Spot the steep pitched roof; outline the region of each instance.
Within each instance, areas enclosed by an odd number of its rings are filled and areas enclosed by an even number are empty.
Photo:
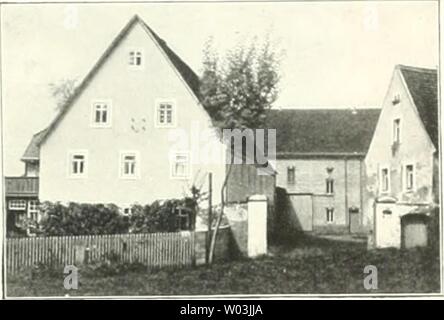
[[[438,100],[437,95],[438,91],[437,84],[437,70],[406,66],[404,65],[398,65],[397,67],[399,68],[418,111],[420,118],[423,123],[426,130],[435,147],[438,148],[439,141],[438,136]]]
[[[309,155],[331,155],[354,154],[364,155],[367,151],[380,113],[380,109],[284,109],[282,110],[270,110],[268,114],[266,127],[270,129],[276,129],[276,148],[277,156],[292,156],[304,154]]]
[[[160,49],[178,72],[180,76],[196,98],[199,99],[199,78],[189,66],[172,50],[168,46],[166,42],[162,39],[137,15],[135,15],[120,32],[105,51],[81,83],[76,89],[74,93],[64,106],[44,133],[38,144],[39,145],[44,142],[80,95],[89,84],[100,69],[107,59],[113,52],[134,26],[138,24],[143,27],[147,34],[153,38]]]
[[[24,153],[21,159],[23,161],[34,160],[38,160],[39,158],[40,150],[39,146],[40,142],[45,134],[46,134],[47,129],[45,129],[41,131],[33,135],[33,136]]]

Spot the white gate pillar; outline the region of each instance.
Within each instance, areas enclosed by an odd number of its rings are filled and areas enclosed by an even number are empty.
[[[248,200],[248,234],[247,241],[248,253],[248,257],[255,257],[261,255],[267,254],[267,199],[265,195],[252,195]]]

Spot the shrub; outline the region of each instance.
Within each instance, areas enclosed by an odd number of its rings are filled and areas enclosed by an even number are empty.
[[[40,228],[43,235],[48,236],[83,235],[113,234],[124,233],[128,232],[129,224],[128,217],[121,215],[117,206],[111,204],[107,205],[101,204],[86,204],[70,203],[66,206],[60,203],[55,203],[45,202],[42,206],[42,210],[43,216],[40,222]]]
[[[42,217],[35,234],[45,236],[99,235],[108,234],[141,233],[170,232],[175,232],[182,229],[178,222],[177,212],[175,209],[179,206],[187,208],[191,213],[189,219],[188,230],[193,228],[195,219],[196,201],[191,198],[187,198],[180,200],[176,200],[156,201],[149,205],[142,206],[137,204],[132,207],[132,214],[129,216],[122,215],[118,207],[113,204],[88,204],[70,203],[66,205],[59,203],[44,202],[41,207],[42,211]]]
[[[182,200],[167,200],[162,202],[156,201],[149,205],[142,206],[140,205],[134,205],[132,208],[132,214],[130,218],[130,231],[133,233],[144,233],[167,232],[176,232],[181,230],[178,220],[177,213],[175,209],[180,206],[184,207],[190,210],[191,214],[189,218],[189,228],[193,229],[195,216],[195,209],[196,205],[194,200],[190,198],[186,198]]]

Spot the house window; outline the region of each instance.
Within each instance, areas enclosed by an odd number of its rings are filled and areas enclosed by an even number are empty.
[[[26,210],[26,201],[24,200],[9,200],[9,210]]]
[[[287,167],[287,180],[288,184],[295,184],[295,167],[293,166],[289,166],[291,167]]]
[[[124,207],[122,210],[122,214],[126,216],[132,215],[133,213],[133,209],[130,205],[129,207]]]
[[[404,183],[404,187],[405,191],[410,191],[414,190],[415,182],[415,174],[414,165],[410,164],[405,166]]]
[[[392,103],[394,105],[399,104],[401,99],[400,98],[400,94],[396,94],[393,96]]]
[[[123,178],[137,178],[138,176],[138,153],[136,152],[122,152],[121,155],[121,165],[120,176]]]
[[[94,102],[93,104],[92,119],[92,125],[95,127],[109,127],[111,123],[111,103],[109,102]]]
[[[173,126],[175,122],[174,107],[173,103],[169,102],[161,102],[157,104],[157,109],[156,122],[157,126],[164,127],[169,127]]]
[[[138,67],[142,66],[142,59],[143,55],[141,50],[137,50],[135,49],[129,51],[129,65],[134,67]]]
[[[181,152],[182,153],[177,153],[173,155],[171,172],[171,176],[174,178],[188,178],[190,174],[189,154]]]
[[[84,177],[86,176],[87,168],[87,153],[84,151],[76,151],[70,153],[69,166],[69,173],[70,177]]]
[[[326,181],[326,193],[329,194],[333,194],[334,192],[334,179],[330,178],[327,178]]]
[[[327,223],[332,223],[334,220],[334,208],[326,208],[326,219]]]
[[[39,213],[39,204],[37,200],[30,200],[28,203],[28,217],[32,220],[36,222],[39,222],[40,218]]]
[[[389,169],[387,168],[382,168],[381,171],[380,176],[381,188],[381,192],[389,192],[390,188],[390,178]]]
[[[400,141],[400,137],[401,131],[400,133],[401,127],[400,129],[401,122],[400,124],[400,119],[395,119],[393,122],[393,142],[395,143],[399,143]]]

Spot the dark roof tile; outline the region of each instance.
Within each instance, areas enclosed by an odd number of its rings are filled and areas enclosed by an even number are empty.
[[[435,147],[438,148],[439,141],[438,140],[438,104],[437,91],[438,93],[437,84],[437,69],[429,69],[398,65],[406,84],[415,104],[422,122]]]
[[[40,149],[39,144],[45,134],[47,129],[45,129],[41,131],[33,135],[33,136],[24,153],[22,157],[23,162],[24,161],[31,160],[37,160],[39,159]]]
[[[278,155],[291,154],[347,154],[351,153],[366,154],[380,113],[380,109],[283,109],[281,110],[271,110],[268,114],[266,127],[270,129],[276,129],[276,150]]]

